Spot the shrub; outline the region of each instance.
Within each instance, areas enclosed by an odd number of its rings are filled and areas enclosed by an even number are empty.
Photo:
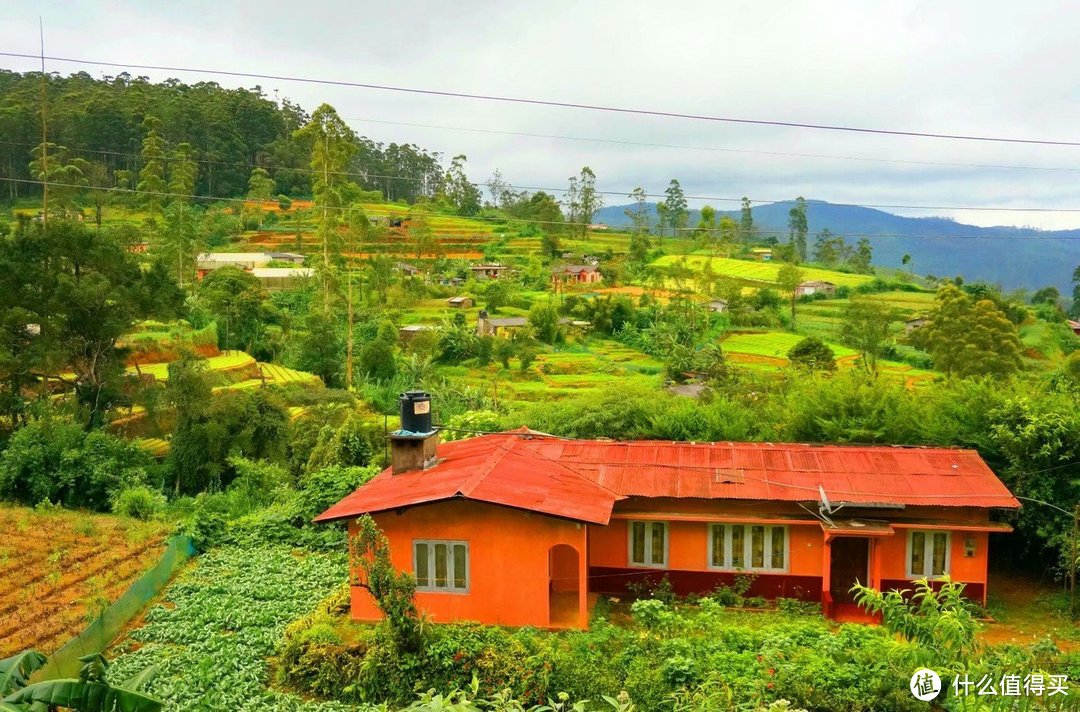
[[[376,466],[360,467],[335,465],[322,468],[307,473],[300,479],[299,504],[300,516],[308,522],[312,518],[340,500],[376,475],[380,469]]]
[[[835,352],[818,337],[806,337],[800,341],[788,351],[787,358],[792,364],[810,371],[836,371]]]
[[[885,593],[857,584],[853,589],[856,601],[870,613],[881,613],[883,623],[888,630],[922,646],[933,654],[934,658],[945,664],[951,664],[973,656],[979,645],[976,635],[979,626],[974,614],[974,607],[963,595],[964,585],[946,577],[940,581],[938,590],[924,577],[914,582],[914,591],[890,591]]]
[[[778,611],[790,615],[820,615],[821,611],[821,607],[820,603],[809,601],[805,601],[794,598],[780,597],[775,600]]]
[[[79,425],[68,421],[53,419],[40,419],[32,422],[14,433],[0,457],[0,497],[31,505],[48,500],[70,508],[81,507],[104,511],[109,509],[113,495],[126,488],[149,483],[158,470],[150,456],[136,445],[99,431],[87,432]]]
[[[121,491],[113,498],[112,513],[144,521],[156,519],[163,513],[166,505],[166,498],[161,492],[153,490],[145,486],[134,486]]]

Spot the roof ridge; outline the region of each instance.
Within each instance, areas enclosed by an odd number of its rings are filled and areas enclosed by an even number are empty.
[[[626,496],[605,485],[593,478],[579,472],[566,463],[546,456],[535,449],[530,451],[531,453],[545,460],[553,463],[561,467],[575,477],[608,493],[619,499],[625,499]],[[546,440],[551,441],[550,438],[541,437],[537,439],[538,443]],[[566,440],[561,438],[556,438],[555,441],[560,442],[566,442]],[[525,429],[527,430],[525,434],[538,432]],[[597,463],[602,467],[606,463]]]
[[[459,494],[468,497],[471,493],[494,469],[505,456],[509,453],[513,446],[505,447],[500,443],[495,440],[500,439],[513,439],[512,435],[515,431],[508,431],[510,432],[479,436],[483,439],[489,439],[493,442],[500,452],[494,456],[482,467],[478,468],[478,472],[467,479],[458,489]]]

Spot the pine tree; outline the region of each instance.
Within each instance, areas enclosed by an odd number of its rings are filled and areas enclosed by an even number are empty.
[[[789,244],[793,245],[794,253],[799,261],[807,260],[807,241],[808,225],[805,199],[800,195],[795,202],[795,206],[789,210]]]
[[[340,258],[341,246],[337,228],[341,221],[341,212],[355,194],[357,189],[344,174],[348,167],[349,161],[356,151],[356,138],[354,133],[329,104],[323,104],[314,111],[308,124],[294,133],[295,137],[311,144],[312,191],[319,218],[319,237],[321,245],[321,265],[320,274],[323,285],[322,306],[324,313],[329,311],[332,291],[336,284],[335,269]]]
[[[747,197],[742,197],[739,229],[739,239],[745,242],[753,238],[755,231],[753,219],[751,203]]]
[[[684,229],[687,225],[689,214],[688,205],[683,191],[677,179],[672,179],[665,191],[669,220],[673,230],[673,236],[678,237],[680,230]]]
[[[153,224],[161,212],[166,192],[168,188],[165,177],[168,144],[162,133],[163,125],[161,120],[153,116],[146,116],[142,125],[145,132],[141,150],[142,166],[138,175],[137,191],[144,194],[143,202],[147,209],[149,222]]]

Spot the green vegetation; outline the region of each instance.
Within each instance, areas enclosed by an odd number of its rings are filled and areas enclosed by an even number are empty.
[[[728,258],[693,255],[686,257],[668,255],[659,258],[652,263],[656,267],[666,268],[675,265],[684,265],[695,273],[700,273],[708,265],[715,275],[740,281],[756,286],[764,284],[779,285],[779,273],[784,263],[772,262],[761,262]],[[828,281],[840,286],[853,287],[870,283],[874,278],[868,275],[852,274],[811,267],[801,267],[802,280],[819,280]]]
[[[416,689],[473,690],[474,698],[502,694],[528,705],[552,699],[594,700],[580,709],[608,710],[617,696],[641,709],[672,709],[695,712],[725,709],[786,709],[781,700],[795,700],[813,710],[921,710],[906,688],[912,671],[925,664],[941,671],[947,685],[956,674],[975,677],[1040,670],[1059,675],[1075,666],[1075,658],[1043,645],[987,647],[976,654],[975,633],[980,626],[958,594],[962,588],[946,581],[940,594],[924,588],[910,604],[891,596],[873,604],[886,610],[886,626],[834,625],[796,602],[781,600],[776,609],[745,613],[738,608],[754,602],[728,590],[672,605],[658,597],[640,599],[628,607],[602,600],[594,611],[591,630],[554,633],[463,624],[427,627],[419,654],[400,652],[384,629],[347,620],[344,589],[332,594],[310,614],[289,627],[275,667],[275,680],[298,692],[354,703],[388,700],[395,706],[408,704]],[[1055,709],[1052,701],[1032,709]]]
[[[120,709],[129,712],[158,712],[162,707],[162,702],[144,693],[144,689],[158,672],[153,666],[137,673],[123,684],[111,685],[105,678],[109,663],[101,654],[92,654],[79,659],[83,664],[78,679],[56,679],[30,683],[29,676],[44,666],[48,658],[34,651],[29,651],[0,662],[0,708],[7,712],[19,712],[61,708],[84,712],[115,712]]]
[[[295,554],[287,547],[263,546],[248,548],[222,548],[206,554],[166,590],[162,603],[151,606],[142,625],[117,647],[118,656],[109,669],[109,680],[121,680],[147,667],[156,666],[159,672],[146,689],[174,709],[294,710],[302,706],[302,701],[266,688],[267,663],[288,624],[303,615],[346,578],[345,557],[341,554]],[[303,705],[307,709],[342,710],[339,705]],[[229,664],[214,664],[216,660],[228,660]]]
[[[588,165],[573,174],[564,198],[517,189],[497,173],[480,190],[463,155],[443,158],[409,144],[380,145],[356,135],[329,104],[312,111],[250,91],[130,79],[46,78],[51,141],[41,146],[35,110],[40,76],[0,73],[0,123],[12,140],[0,147],[0,161],[14,178],[0,218],[0,499],[49,510],[62,507],[115,513],[142,527],[180,526],[204,553],[121,644],[108,678],[115,683],[152,664],[161,667],[148,689],[175,709],[382,709],[615,710],[792,710],[916,709],[904,682],[912,665],[947,653],[955,669],[1070,669],[1075,660],[1044,649],[977,648],[971,611],[956,604],[955,589],[916,592],[917,609],[890,593],[863,592],[891,628],[835,627],[791,602],[752,615],[726,606],[756,603],[734,588],[678,604],[667,594],[626,607],[603,601],[591,631],[562,633],[429,624],[411,602],[412,580],[391,566],[383,537],[366,523],[351,545],[365,563],[349,573],[342,526],[313,526],[312,519],[382,469],[399,392],[416,387],[434,393],[434,422],[478,432],[526,426],[567,437],[874,443],[975,447],[1018,496],[1068,510],[1080,502],[1080,344],[1064,319],[1079,307],[1055,291],[1008,295],[988,284],[895,275],[875,267],[869,241],[822,232],[809,236],[803,200],[791,211],[787,244],[760,237],[747,199],[737,222],[706,206],[695,226],[680,181],[671,178],[652,227],[643,188],[630,193],[631,231],[591,226],[604,198]],[[1039,575],[1059,579],[1071,568],[1071,519],[1049,506],[1024,506],[1004,554]],[[197,257],[204,252],[296,252],[316,274],[304,284],[269,289],[255,273],[235,266],[208,270]],[[357,626],[344,619],[346,579],[371,589],[390,622],[383,626]],[[567,265],[596,266],[603,281],[560,282]],[[796,295],[807,279],[832,282],[837,293]],[[92,617],[106,592],[90,590],[77,615]],[[460,310],[446,302],[457,295],[474,301]]]

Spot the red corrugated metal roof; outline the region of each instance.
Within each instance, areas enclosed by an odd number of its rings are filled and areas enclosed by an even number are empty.
[[[975,451],[955,449],[755,443],[684,443],[661,441],[571,441],[522,430],[440,444],[438,464],[426,470],[393,475],[387,470],[317,518],[319,522],[458,497],[463,497],[588,522],[607,523],[615,500],[631,496],[653,497],[793,501],[817,501],[819,485],[833,502],[913,505],[1018,508],[1019,503]]]
[[[525,441],[520,432],[477,437],[439,445],[437,464],[425,470],[394,474],[386,470],[318,517],[315,521],[328,521],[460,497],[586,522],[606,524],[609,520],[613,504],[620,497],[573,470],[520,447]]]

